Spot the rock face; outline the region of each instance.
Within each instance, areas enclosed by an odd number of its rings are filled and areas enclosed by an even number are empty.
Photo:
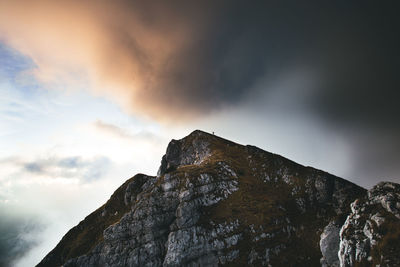
[[[353,245],[362,244],[346,239],[352,235],[345,225],[352,225],[355,203],[350,210],[350,203],[375,197],[383,208],[374,218],[382,218],[387,222],[386,216],[399,208],[393,197],[385,194],[369,192],[352,183],[322,171],[302,166],[280,156],[266,152],[253,146],[243,146],[201,131],[195,131],[183,139],[171,141],[163,158],[157,176],[136,175],[121,186],[111,197],[109,201],[68,232],[56,247],[37,266],[215,266],[220,265],[249,266],[317,266],[321,264],[327,266],[339,266],[338,252],[340,243],[340,263],[354,264],[353,258],[345,258],[349,250],[353,254]],[[388,240],[381,234],[380,240]],[[382,197],[387,197],[383,206]],[[339,239],[339,231],[344,223]],[[397,218],[394,214],[390,220]]]
[[[343,226],[340,232],[340,250],[339,254],[341,266],[354,266],[358,264],[360,266],[400,266],[400,185],[388,182],[381,182],[369,191],[367,195],[354,201],[351,205],[351,212]]]
[[[324,229],[323,233],[321,234],[320,245],[321,252],[322,254],[321,265],[325,267],[338,267],[339,263],[338,250],[340,242],[339,235],[340,229],[340,225],[334,222],[330,222]]]
[[[161,165],[158,172],[158,176],[162,175],[168,171],[171,171],[175,169],[180,166],[189,165],[193,164],[198,165],[210,155],[210,150],[208,141],[204,138],[203,133],[199,131],[196,131],[191,134],[191,138],[180,140],[172,140],[169,144],[167,148],[166,154],[162,158]]]

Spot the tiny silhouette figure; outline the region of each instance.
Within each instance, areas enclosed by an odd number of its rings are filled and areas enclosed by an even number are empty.
[[[212,133],[214,136],[214,131]]]

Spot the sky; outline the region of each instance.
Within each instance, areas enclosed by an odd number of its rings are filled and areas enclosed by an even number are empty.
[[[155,175],[169,140],[183,137],[198,128],[243,144],[251,144],[291,159],[301,164],[324,170],[368,188],[383,180],[400,182],[400,130],[399,107],[400,69],[399,4],[394,1],[243,1],[104,1],[0,0],[0,217],[0,266],[34,266],[51,250],[68,230],[106,201],[119,185],[137,173]]]

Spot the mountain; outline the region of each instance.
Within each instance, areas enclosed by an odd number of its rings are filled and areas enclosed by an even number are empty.
[[[242,266],[370,266],[377,264],[384,266],[394,266],[399,263],[400,214],[400,185],[392,183],[381,183],[369,191],[343,179],[322,171],[300,165],[281,156],[267,152],[253,146],[244,146],[204,132],[196,130],[184,139],[170,141],[156,177],[138,174],[124,183],[103,206],[96,210],[68,232],[59,243],[37,266],[215,266],[219,265]]]

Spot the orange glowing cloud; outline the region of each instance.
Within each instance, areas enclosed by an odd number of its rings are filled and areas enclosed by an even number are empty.
[[[152,4],[140,1],[56,1],[48,0],[34,1],[26,0],[0,1],[0,40],[31,58],[38,67],[33,70],[36,77],[41,81],[48,84],[76,87],[83,80],[89,82],[92,91],[97,94],[110,96],[129,111],[148,115],[154,118],[167,119],[179,113],[180,117],[191,116],[199,112],[197,108],[188,108],[184,114],[180,113],[185,107],[196,106],[178,96],[185,93],[184,83],[180,84],[179,79],[184,79],[186,66],[184,57],[191,54],[190,47],[202,37],[202,29],[207,22],[202,18],[196,18],[196,10],[188,5],[175,8],[172,4],[161,1],[156,4]]]

